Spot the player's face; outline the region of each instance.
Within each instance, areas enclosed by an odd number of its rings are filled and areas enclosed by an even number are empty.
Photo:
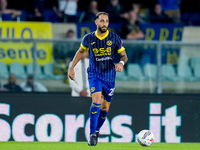
[[[105,33],[106,32],[108,28],[109,20],[107,15],[100,15],[99,17],[95,22],[97,26],[97,28],[101,33]]]

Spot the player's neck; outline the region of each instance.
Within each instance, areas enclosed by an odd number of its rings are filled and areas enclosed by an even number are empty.
[[[107,33],[107,31],[103,33],[99,30],[97,30],[97,32],[98,36],[102,37],[106,35]]]

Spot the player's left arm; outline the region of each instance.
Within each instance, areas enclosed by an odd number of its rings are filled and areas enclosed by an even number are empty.
[[[123,50],[123,51],[119,53],[121,57],[120,61],[115,67],[116,72],[122,72],[123,71],[123,67],[127,62],[128,60],[127,55],[125,50]]]

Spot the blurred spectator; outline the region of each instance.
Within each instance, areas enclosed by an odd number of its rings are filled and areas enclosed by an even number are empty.
[[[16,0],[18,1],[14,0],[8,0],[8,8],[10,9],[14,9],[19,10],[21,11],[20,20],[21,21],[27,21],[31,20],[29,21],[33,20],[34,14],[34,0]]]
[[[136,15],[136,21],[140,23],[146,23],[147,22],[147,18],[149,18],[146,16],[148,15],[143,12],[142,14],[140,10],[141,9],[141,5],[137,3],[133,3],[132,6],[132,8],[134,12]]]
[[[122,28],[122,38],[127,39],[133,39],[135,40],[144,38],[144,34],[140,27],[136,22],[137,15],[135,10],[134,12],[133,8],[132,11],[131,9],[128,13],[129,18],[128,16],[128,23],[125,23],[123,27]]]
[[[137,11],[134,11],[133,9],[128,12],[129,15],[128,22],[127,24],[126,22],[122,28],[122,38],[126,39],[135,40],[143,39],[145,36],[142,30],[139,25],[136,21],[137,15]],[[143,47],[139,45],[127,45],[126,48],[127,55],[129,60],[129,63],[140,63],[141,57],[142,59],[143,51]],[[125,69],[127,69],[127,65],[125,65]]]
[[[20,92],[22,91],[21,87],[18,85],[17,84],[17,78],[15,74],[10,74],[8,79],[8,83],[3,86],[3,87],[9,91],[13,91]]]
[[[160,23],[169,22],[173,22],[173,20],[167,16],[167,15],[163,13],[162,8],[160,4],[155,4],[153,13],[151,14],[150,21],[154,23]]]
[[[75,53],[75,51],[73,51],[65,49],[61,49],[60,54],[59,53],[55,60],[54,65],[54,74],[57,75],[64,75],[64,82],[67,83],[68,83],[68,77],[67,72],[68,74],[68,68],[69,64],[72,60]],[[62,54],[64,55],[61,55]]]
[[[91,0],[89,7],[87,10],[85,15],[83,19],[83,22],[94,22],[96,18],[96,14],[98,13],[98,2],[95,0]]]
[[[23,91],[30,92],[34,91],[39,92],[48,92],[48,89],[41,83],[37,81],[34,82],[34,78],[33,75],[29,75],[27,78],[27,80],[21,83],[20,86],[21,87]]]
[[[77,15],[78,9],[78,1],[80,0],[59,0],[59,9],[62,13],[63,11],[64,17],[64,22],[74,22],[78,21],[78,13]]]
[[[89,85],[88,80],[87,69],[89,65],[89,59],[87,58],[88,52],[85,52],[83,56],[79,62],[77,64],[74,69],[75,73],[75,80],[73,80],[69,79],[69,84],[72,90],[71,93],[71,95],[75,97],[76,96],[90,96]],[[70,62],[69,67],[72,65],[72,62]]]
[[[158,0],[158,3],[161,5],[162,9],[166,15],[173,19],[173,20],[175,23],[179,23],[181,21],[180,18],[181,20],[181,15],[180,8],[181,0]]]
[[[58,5],[57,0],[34,0],[34,7],[35,17],[42,21],[43,20],[49,22],[60,22],[60,18],[62,17],[62,13],[58,10]]]
[[[7,0],[0,0],[0,12],[2,19],[2,20],[7,21],[11,21],[16,20],[17,17],[21,15],[21,11],[20,11],[13,9],[8,9],[7,7],[8,3]]]
[[[136,14],[138,14],[140,10],[140,4],[134,3],[132,4],[132,8]]]
[[[68,75],[67,75],[69,63],[71,62],[76,51],[75,51],[79,46],[80,45],[74,42],[67,41],[65,42],[58,42],[54,44],[53,55],[55,60],[54,67],[54,73],[57,75],[65,75],[64,83],[68,83]],[[71,29],[70,29],[65,33],[64,38],[73,39],[75,39],[76,38],[75,31]]]
[[[106,10],[105,10],[109,15],[110,22],[121,22],[124,20],[122,19],[126,19],[128,18],[128,14],[121,4],[120,5],[119,0],[110,0],[110,1],[106,6]]]
[[[69,46],[64,48],[64,49],[67,53],[65,56],[65,61],[67,64],[66,65],[68,66],[73,57],[75,53],[73,50],[74,48],[74,43],[71,43],[71,42],[66,45]],[[71,29],[69,29],[66,33],[65,39],[66,38],[73,39],[77,38],[75,36],[75,31]],[[71,52],[70,50],[71,48]]]
[[[70,56],[70,59],[71,58],[69,62],[70,62],[73,57],[73,56],[70,55],[72,55],[74,54],[74,52],[69,54],[70,51],[73,51],[74,47],[74,44],[76,43],[72,42],[58,42],[54,44],[54,48],[53,53],[55,60],[61,59],[64,60],[64,59],[69,57]],[[74,39],[76,38],[75,33],[75,31],[71,29],[70,29],[65,33],[64,38]]]
[[[65,37],[65,38],[69,38],[74,39],[75,38],[75,34],[74,30],[70,29],[66,32]]]

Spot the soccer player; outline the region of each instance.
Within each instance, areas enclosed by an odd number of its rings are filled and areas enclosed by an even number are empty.
[[[100,12],[96,14],[96,18],[95,23],[97,27],[97,30],[86,35],[84,37],[80,46],[73,59],[72,65],[69,69],[68,75],[70,79],[74,80],[75,74],[74,68],[77,63],[81,58],[85,51],[89,50],[89,66],[87,70],[88,74],[89,83],[92,100],[92,104],[90,108],[90,137],[88,141],[88,146],[96,146],[100,129],[106,119],[115,88],[115,80],[116,72],[120,72],[123,70],[123,66],[128,60],[123,43],[119,36],[112,32],[108,31],[109,19],[109,14],[104,12]],[[116,52],[120,54],[121,58],[120,62],[115,66],[113,62],[114,56]]]

